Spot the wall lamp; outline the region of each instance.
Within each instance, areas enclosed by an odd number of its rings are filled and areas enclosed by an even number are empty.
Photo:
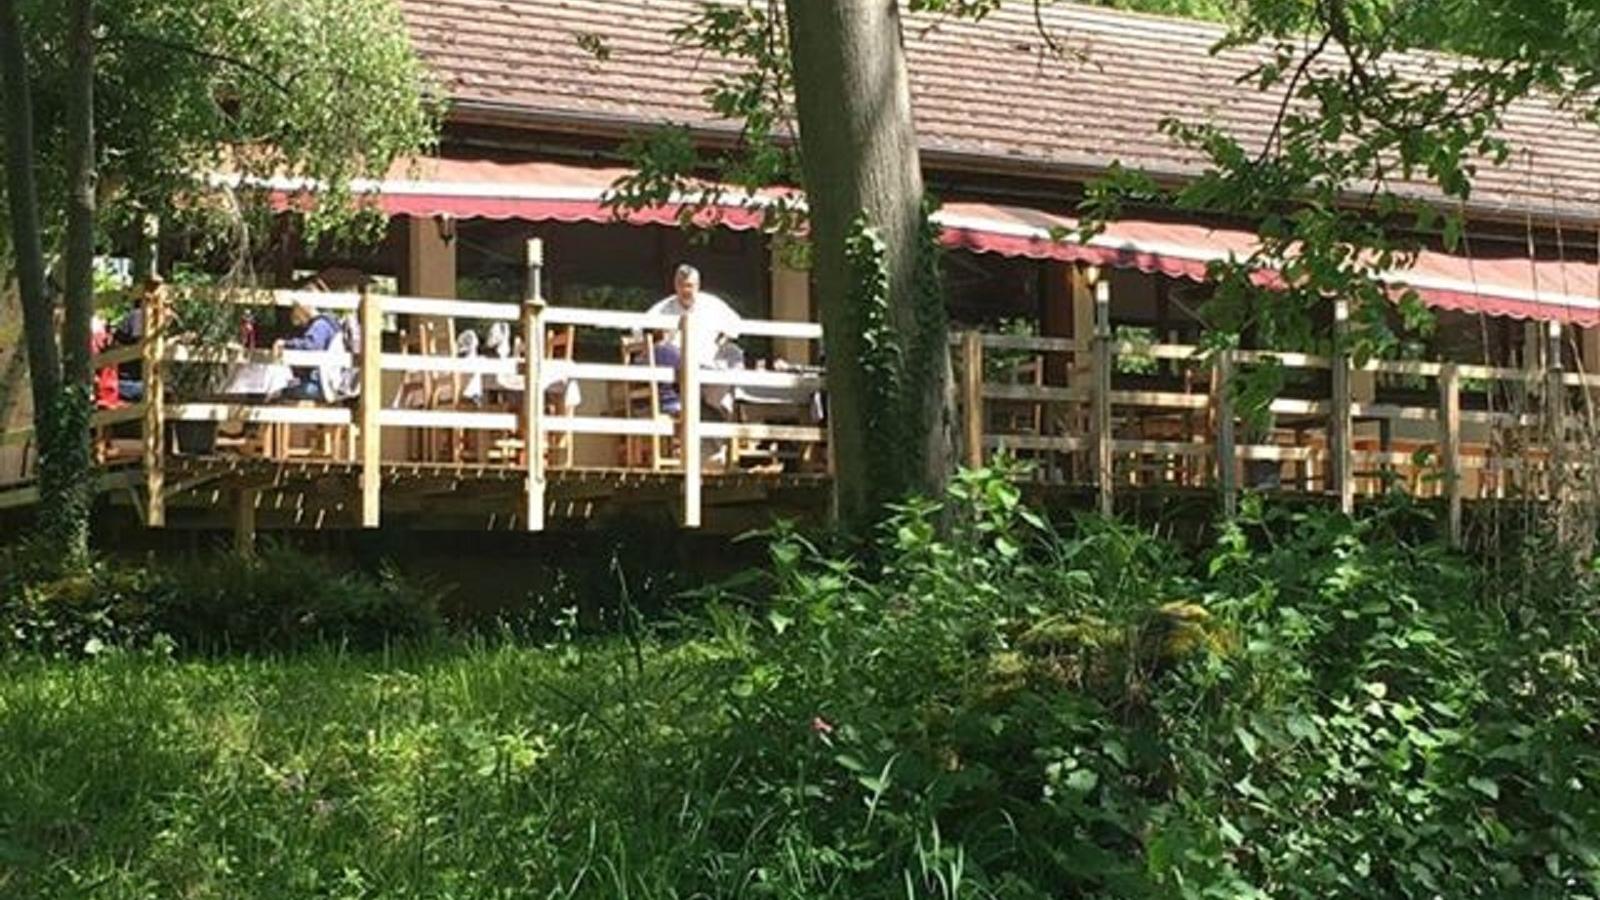
[[[456,236],[456,220],[454,216],[448,213],[439,213],[434,216],[434,221],[440,241],[447,245],[452,244]]]

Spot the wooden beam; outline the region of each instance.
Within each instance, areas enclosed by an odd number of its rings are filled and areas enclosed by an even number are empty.
[[[1562,341],[1563,331],[1561,322],[1551,321],[1546,323],[1544,355],[1545,361],[1545,383],[1544,422],[1549,446],[1548,499],[1558,501],[1562,499],[1567,481],[1566,460],[1567,405],[1564,381],[1564,366]]]
[[[1352,434],[1352,388],[1350,374],[1350,358],[1347,346],[1349,307],[1347,299],[1334,300],[1334,320],[1332,372],[1332,408],[1329,425],[1330,460],[1329,480],[1337,494],[1340,511],[1346,514],[1354,513],[1354,480],[1350,454]]]
[[[974,328],[962,333],[962,403],[964,434],[965,460],[967,467],[975,469],[981,467],[984,461],[982,436],[984,430],[983,355],[982,335]]]
[[[143,294],[143,358],[142,373],[144,377],[146,413],[144,421],[142,462],[145,476],[146,508],[146,523],[149,528],[165,527],[165,397],[164,372],[161,363],[165,356],[167,315],[165,286],[159,286]]]
[[[381,455],[382,441],[380,412],[383,400],[382,365],[382,337],[383,313],[380,299],[363,284],[358,312],[360,327],[360,396],[358,410],[358,430],[360,474],[360,515],[363,528],[377,528],[381,521]]]
[[[526,531],[544,531],[547,483],[546,468],[546,440],[543,416],[542,370],[545,352],[544,300],[542,296],[543,247],[541,239],[528,240],[526,247],[526,298],[522,306],[521,322],[524,352],[523,366],[524,388],[522,396],[521,421],[525,471],[523,515]]]
[[[1096,444],[1096,481],[1098,500],[1098,508],[1102,515],[1111,516],[1114,511],[1113,481],[1114,477],[1111,405],[1112,395],[1112,333],[1110,315],[1110,281],[1102,276],[1091,280],[1094,293],[1093,388],[1093,428]]]
[[[1448,540],[1451,547],[1458,548],[1463,547],[1463,501],[1464,491],[1461,444],[1460,376],[1454,363],[1446,363],[1438,380],[1440,400],[1438,424],[1442,472],[1448,507]]]
[[[255,557],[257,528],[257,504],[261,493],[259,489],[246,488],[235,491],[233,495],[234,507],[234,549],[239,556],[247,559]]]
[[[1222,497],[1224,514],[1229,517],[1236,515],[1238,500],[1238,462],[1236,454],[1235,420],[1232,400],[1233,360],[1231,351],[1225,350],[1218,353],[1213,374],[1212,401],[1216,419],[1215,483]]]
[[[698,357],[694,317],[688,310],[681,315],[679,324],[680,348],[679,392],[682,409],[680,420],[680,455],[683,471],[683,525],[687,528],[700,528],[702,523],[702,463],[700,418],[703,401],[699,373],[701,362]]]

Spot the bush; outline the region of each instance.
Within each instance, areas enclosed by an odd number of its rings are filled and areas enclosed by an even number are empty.
[[[206,653],[220,651],[281,652],[328,644],[372,650],[396,641],[427,640],[443,630],[436,595],[385,569],[375,576],[341,573],[315,557],[276,547],[248,561],[230,556],[216,556],[164,566],[127,564],[96,560],[82,573],[44,577],[25,551],[13,551],[0,561],[0,649],[54,656],[77,656],[115,647],[134,649],[150,645],[158,635],[185,651]]]
[[[784,534],[771,551],[777,598],[754,627],[723,627],[723,641],[740,664],[730,677],[723,733],[706,768],[733,773],[719,789],[722,838],[742,841],[749,855],[797,861],[769,874],[776,895],[1062,897],[1600,897],[1600,695],[1592,671],[1600,646],[1595,579],[1567,576],[1560,597],[1507,612],[1476,563],[1413,537],[1412,511],[1388,509],[1356,522],[1325,511],[1265,513],[1258,505],[1227,526],[1204,565],[1127,526],[1084,518],[1065,536],[1030,514],[1015,487],[997,473],[966,473],[943,503],[910,503],[888,524],[875,550],[876,569]]]
[[[168,575],[171,589],[159,614],[163,629],[183,648],[206,652],[229,650],[256,652],[287,651],[325,643],[357,649],[378,649],[389,642],[436,638],[442,628],[436,596],[411,584],[388,568],[375,576],[339,572],[320,558],[279,547],[271,548],[251,560],[221,557],[175,567]]]
[[[158,630],[156,609],[164,604],[161,596],[166,587],[161,580],[142,568],[111,565],[102,560],[93,560],[85,570],[62,575],[39,563],[31,548],[24,546],[0,550],[0,652],[22,652],[51,657],[93,655],[110,647],[144,645]]]

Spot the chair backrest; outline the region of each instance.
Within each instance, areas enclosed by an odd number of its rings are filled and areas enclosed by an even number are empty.
[[[642,380],[625,382],[623,386],[624,402],[627,416],[633,416],[641,406],[647,406],[651,418],[660,416],[660,395],[658,382]],[[648,334],[639,338],[624,337],[620,344],[621,363],[627,365],[653,366],[655,342],[652,336]]]
[[[545,358],[555,360],[572,361],[574,357],[575,333],[575,327],[570,325],[547,331],[545,346]],[[624,362],[628,361],[624,355]]]
[[[1019,385],[1027,385],[1042,386],[1044,382],[1044,370],[1043,361],[1037,356],[1031,356],[1030,358],[1013,366],[1009,374],[1011,383]]]

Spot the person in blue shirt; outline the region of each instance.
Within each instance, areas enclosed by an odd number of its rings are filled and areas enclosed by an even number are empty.
[[[328,351],[340,337],[340,325],[330,316],[322,314],[304,302],[296,302],[291,310],[291,321],[302,331],[298,336],[274,342],[274,350]],[[325,401],[330,398],[324,383],[324,370],[328,367],[297,367],[293,369],[294,378],[281,394],[283,398]]]
[[[675,344],[659,342],[660,335],[655,335],[657,341],[651,344],[652,359],[646,360],[642,352],[634,353],[631,362],[635,365],[651,365],[671,368],[677,370],[681,368],[681,355],[679,349]],[[682,411],[682,405],[676,382],[661,382],[658,387],[658,398],[661,411],[676,418]]]

